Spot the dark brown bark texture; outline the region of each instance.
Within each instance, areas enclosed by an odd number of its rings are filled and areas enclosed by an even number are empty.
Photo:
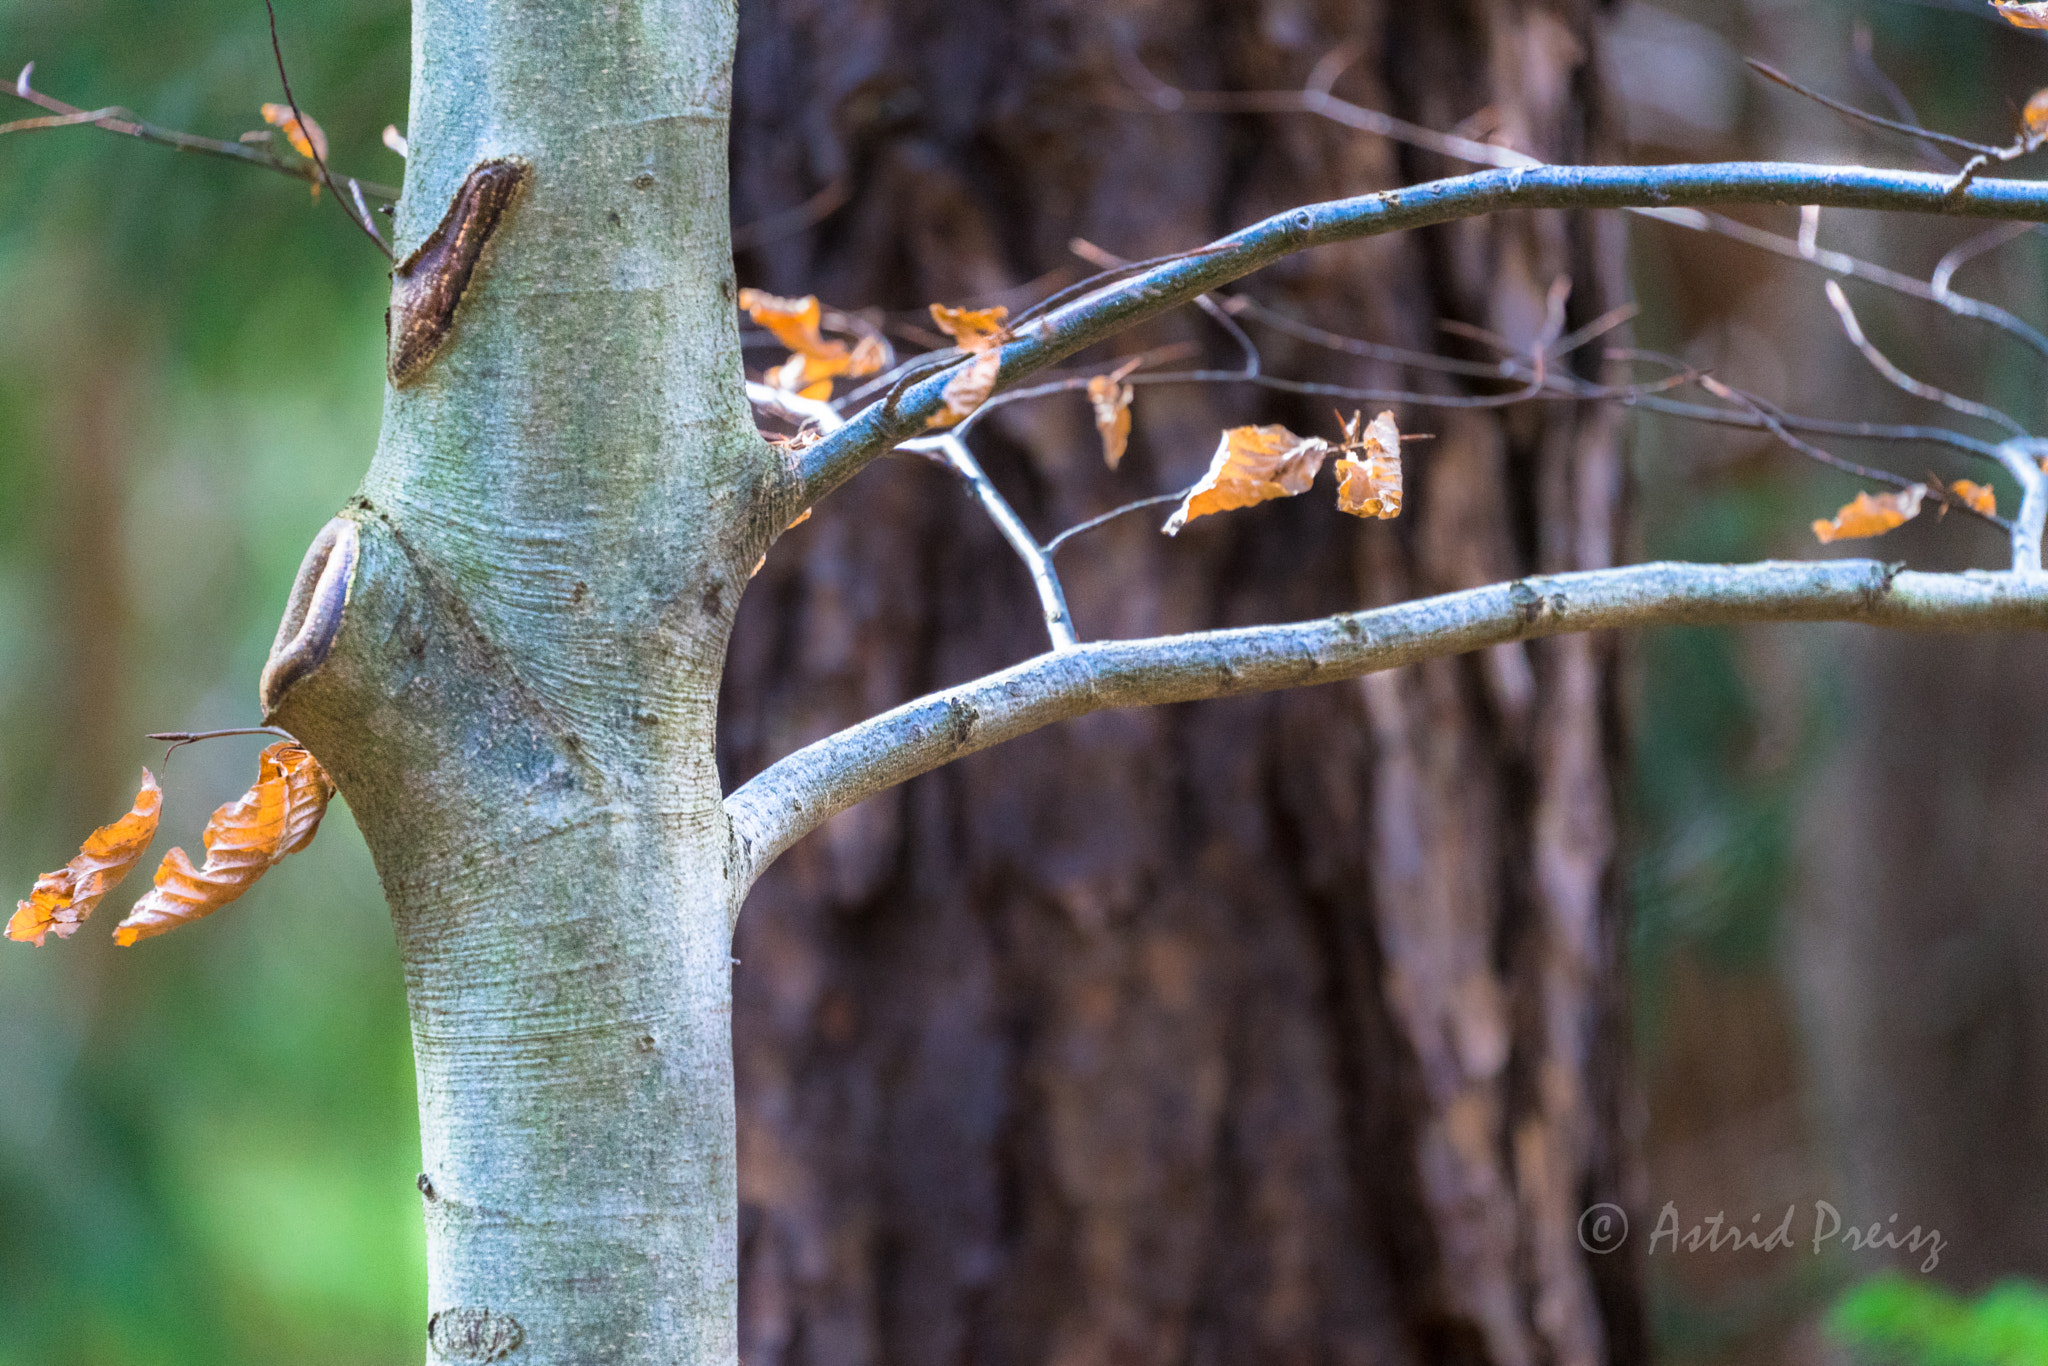
[[[1622,1183],[1614,867],[1615,671],[1608,643],[1572,637],[1297,694],[1088,718],[971,759],[849,812],[786,855],[751,896],[735,945],[742,1208],[742,1354],[749,1366],[936,1366],[940,1363],[1572,1363],[1640,1360],[1642,1324],[1632,1264],[1580,1251],[1577,1215]],[[1471,0],[1435,5],[1189,0],[743,0],[733,157],[742,283],[915,320],[926,302],[1027,301],[1023,283],[1075,267],[1073,235],[1132,258],[1183,248],[1282,208],[1465,169],[1303,116],[1163,114],[1133,100],[1130,59],[1186,89],[1293,88],[1333,48],[1358,45],[1337,93],[1434,127],[1483,129],[1555,161],[1597,157],[1590,6]],[[1399,415],[1436,440],[1409,448],[1409,511],[1389,525],[1337,514],[1329,490],[1160,535],[1157,508],[1081,537],[1059,559],[1083,637],[1127,636],[1297,618],[1613,559],[1622,481],[1614,413],[1563,405]],[[725,682],[724,764],[730,782],[845,723],[1046,647],[1025,572],[944,470],[903,457],[871,468],[779,544],[745,598]],[[1524,347],[1540,332],[1551,282],[1570,276],[1572,327],[1619,300],[1619,231],[1592,219],[1544,213],[1324,249],[1271,269],[1248,286],[1270,304],[1347,335],[1441,350],[1440,317],[1481,325]],[[1124,467],[1106,471],[1080,398],[1013,407],[975,433],[984,464],[1040,535],[1196,477],[1225,425],[1267,420],[1333,436],[1329,405],[1217,386],[1143,390]],[[1265,333],[1265,367],[1285,376],[1455,392],[1443,379],[1304,348]],[[1123,351],[1181,341],[1228,367],[1237,348],[1193,310],[1123,340]],[[801,204],[843,204],[807,228]]]

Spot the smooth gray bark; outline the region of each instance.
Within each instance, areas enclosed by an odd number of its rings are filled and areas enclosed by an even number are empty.
[[[779,467],[742,399],[726,199],[727,110],[735,13],[729,0],[670,0],[620,9],[539,0],[417,0],[408,169],[396,227],[401,255],[433,231],[471,167],[500,156],[529,164],[530,181],[490,243],[456,315],[451,342],[415,383],[389,392],[376,460],[350,510],[362,543],[344,620],[324,663],[277,699],[273,715],[323,756],[360,821],[389,897],[406,966],[417,1066],[430,1275],[429,1361],[721,1362],[735,1357],[736,1206],[727,929],[736,896],[712,744],[713,710],[731,614],[769,523]]]

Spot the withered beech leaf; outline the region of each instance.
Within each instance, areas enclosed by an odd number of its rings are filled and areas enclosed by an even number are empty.
[[[1878,536],[1896,528],[1917,515],[1927,491],[1925,484],[1916,484],[1897,492],[1874,495],[1864,491],[1841,508],[1832,520],[1815,520],[1812,524],[1813,532],[1821,543]]]
[[[263,103],[260,108],[261,115],[267,123],[280,128],[295,151],[302,157],[324,163],[328,154],[328,144],[323,129],[307,114],[295,118],[289,105],[274,103]],[[317,200],[321,185],[316,181],[311,186],[312,197]]]
[[[1335,466],[1339,478],[1338,509],[1357,516],[1390,519],[1399,515],[1402,505],[1403,483],[1400,456],[1400,436],[1392,411],[1383,411],[1359,434],[1360,414],[1356,414],[1344,424],[1344,453]],[[1352,457],[1354,450],[1363,458]]]
[[[1951,495],[1974,511],[1990,516],[1995,516],[1997,511],[1996,493],[1994,488],[1968,479],[1958,479],[1949,485]]]
[[[933,321],[942,331],[953,338],[960,349],[970,353],[981,353],[1012,340],[1012,334],[1002,325],[1009,311],[1003,305],[981,310],[958,309],[934,303],[929,306]]]
[[[20,901],[5,930],[9,939],[41,945],[49,932],[65,938],[74,933],[104,897],[137,866],[157,833],[163,794],[155,779],[146,768],[132,810],[116,821],[94,831],[67,866],[38,878],[28,900]]]
[[[816,296],[789,299],[751,288],[742,288],[738,294],[738,304],[753,321],[768,331],[787,349],[798,354],[823,354],[841,345],[823,338],[820,331],[822,307]]]
[[[990,349],[982,352],[970,363],[961,368],[948,382],[942,392],[944,406],[927,420],[927,427],[942,428],[954,426],[974,412],[992,393],[1001,365],[1000,351]]]
[[[301,746],[287,740],[267,747],[259,757],[259,780],[244,796],[215,810],[202,834],[206,863],[196,870],[182,847],[174,847],[158,867],[152,889],[141,898],[115,931],[115,942],[125,947],[204,917],[243,895],[276,861],[309,845],[333,794],[334,786],[317,761]]]
[[[880,338],[871,335],[861,337],[854,347],[851,355],[848,373],[852,376],[859,377],[875,374],[883,368],[887,353]]]
[[[879,340],[866,336],[851,350],[842,342],[822,336],[823,307],[815,295],[792,300],[750,288],[739,290],[738,302],[751,318],[793,353],[787,363],[768,372],[768,382],[779,388],[800,392],[805,398],[829,398],[832,379],[840,375],[865,376],[880,370],[884,353]]]
[[[1992,6],[2000,15],[2018,28],[2048,30],[2048,4],[2040,0],[1992,0]]]
[[[1173,536],[1190,520],[1217,512],[1251,506],[1274,499],[1298,495],[1309,488],[1331,448],[1326,439],[1299,436],[1278,424],[1237,427],[1224,431],[1208,471],[1161,528],[1166,535]]]
[[[2027,134],[2037,138],[2048,136],[2048,87],[2035,92],[2027,101],[2022,112],[2023,126]]]
[[[1104,460],[1109,470],[1116,470],[1126,450],[1132,423],[1130,408],[1135,392],[1133,387],[1123,382],[1124,378],[1142,363],[1138,357],[1109,373],[1090,377],[1086,390],[1092,406],[1095,425],[1101,440]]]

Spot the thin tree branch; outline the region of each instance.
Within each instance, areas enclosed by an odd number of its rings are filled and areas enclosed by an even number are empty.
[[[1044,550],[1048,556],[1053,555],[1068,540],[1104,525],[1129,513],[1153,506],[1179,502],[1186,498],[1195,485],[1174,492],[1142,498],[1124,504],[1063,530],[1045,543]]]
[[[2041,462],[2048,454],[2048,443],[2036,438],[2025,438],[2004,442],[1998,449],[1999,458],[2022,490],[2022,501],[2012,528],[2013,564],[2014,572],[2040,574],[2042,569],[2044,523],[2048,523],[2048,472],[2044,472]]]
[[[1704,625],[1746,622],[1849,621],[1904,628],[2048,630],[2048,575],[1915,573],[1866,559],[1741,565],[1660,564],[1537,577],[1309,622],[1080,645],[926,697],[825,738],[776,762],[725,799],[743,885],[798,839],[840,811],[926,771],[1061,720],[1105,709],[1166,704],[1330,682],[1506,643],[1587,630],[1674,624]]]
[[[264,0],[268,22],[270,40],[281,85],[296,128],[303,137],[320,176],[343,213],[389,260],[396,261],[395,253],[384,241],[366,212],[359,218],[339,189],[329,171],[320,142],[314,135],[300,109],[290,86],[282,53],[273,0]]]
[[[1240,231],[1189,255],[1138,272],[1044,313],[1001,350],[1000,380],[1008,385],[1147,318],[1188,302],[1293,252],[1315,246],[1517,208],[1615,208],[1756,202],[1947,213],[1990,218],[2048,220],[2048,183],[1981,179],[1952,194],[1948,178],[1928,173],[1780,163],[1723,163],[1656,167],[1535,167],[1488,171],[1437,182],[1291,210]],[[804,452],[800,473],[805,502],[815,502],[879,454],[921,431],[942,405],[945,378],[937,376],[904,385]]]
[[[1002,536],[1025,564],[1039,599],[1046,628],[1054,651],[1073,649],[1078,642],[1061,584],[1047,548],[1040,545],[958,436],[951,433],[905,442],[900,449],[936,452],[945,464],[964,479]]]
[[[1899,133],[1918,140],[1983,155],[1996,156],[2005,150],[1956,136],[1941,133],[1913,124],[1904,123],[1873,114],[1837,100],[1801,83],[1759,58],[1745,58],[1747,66],[1764,78],[1848,118],[1875,127]]]
[[[1717,214],[1688,209],[1642,209],[1633,212],[1691,230],[1726,237],[1790,260],[1803,262],[1837,276],[1859,279],[1910,297],[1934,303],[1950,313],[1982,322],[2007,332],[2044,358],[2048,358],[2048,335],[1996,305],[1934,287],[1927,281],[1827,248],[1804,249],[1800,241]]]
[[[1069,649],[1078,643],[1062,586],[1052,561],[1050,547],[1041,546],[987,475],[956,431],[904,442],[899,449],[933,455],[962,478],[1004,538],[1022,560],[1034,583],[1053,650]],[[745,388],[753,404],[826,433],[839,429],[844,420],[830,404],[750,381]]]
[[[1917,397],[1940,404],[1956,412],[1998,425],[2016,438],[2031,435],[2016,419],[1988,405],[1963,398],[1912,376],[1903,371],[1866,338],[1855,313],[1837,282],[1830,280],[1824,283],[1826,295],[1850,342],[1883,377],[1900,389]]]
[[[1163,111],[1234,110],[1313,113],[1340,124],[1477,165],[1513,168],[1543,165],[1537,158],[1513,149],[1444,134],[1334,99],[1319,81],[1342,66],[1341,49],[1325,57],[1303,91],[1253,92],[1184,92],[1162,83],[1127,52],[1118,53],[1127,77],[1152,106]],[[2004,309],[1945,290],[1945,280],[1931,289],[1926,283],[1840,252],[1807,250],[1807,244],[1712,213],[1655,207],[1632,207],[1625,211],[1740,241],[1795,260],[1804,260],[1836,274],[1849,275],[1937,303],[1950,312],[2000,327],[2048,358],[2048,337]],[[1944,181],[1951,194],[1968,183],[1981,161]],[[1864,53],[1869,69],[1889,85]],[[1956,162],[1940,156],[1943,164],[1955,168]],[[1904,124],[1901,129],[1918,130],[1918,124]],[[2024,151],[2028,139],[2014,145]]]
[[[146,122],[121,105],[90,112],[35,90],[30,84],[34,62],[25,65],[14,84],[0,87],[2,91],[61,116],[61,124],[27,119],[19,125],[50,127],[88,124],[111,132],[179,150],[215,156],[274,171],[306,183],[321,183],[320,175],[310,164],[302,166],[284,162],[268,151],[232,141],[208,138],[166,129]],[[366,195],[388,201],[396,201],[398,189],[372,181],[358,181]],[[1,133],[17,125],[0,126]]]

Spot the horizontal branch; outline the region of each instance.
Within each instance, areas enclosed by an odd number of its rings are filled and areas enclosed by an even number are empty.
[[[1189,701],[1331,682],[1510,642],[1602,628],[1771,622],[1852,621],[1899,628],[2048,630],[2048,575],[1918,573],[1867,559],[1729,566],[1669,563],[1537,577],[1307,622],[1090,644],[1033,658],[1000,672],[920,699],[825,738],[776,762],[726,798],[740,871],[748,882],[801,836],[861,800],[957,759],[1058,721],[1101,710]]]
[[[1973,217],[2048,221],[2048,182],[1983,179],[1956,189],[1954,177],[1918,172],[1789,163],[1743,162],[1641,167],[1541,166],[1492,170],[1381,193],[1297,208],[1272,217],[1200,249],[1117,278],[1034,319],[1003,349],[999,381],[1003,387],[1156,314],[1172,309],[1294,252],[1310,247],[1511,209],[1673,207],[1757,203],[1928,212]],[[803,453],[804,502],[814,503],[883,451],[923,430],[940,407],[950,371],[940,371],[865,409]]]

